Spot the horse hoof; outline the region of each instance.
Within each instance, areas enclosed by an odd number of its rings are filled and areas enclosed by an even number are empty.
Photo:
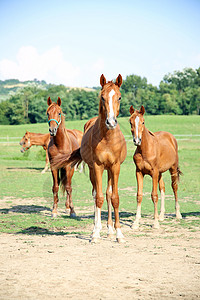
[[[159,221],[164,221],[164,215],[160,215],[159,217]]]
[[[90,241],[91,244],[96,244],[100,242],[100,238],[92,237]]]
[[[76,218],[76,213],[70,213],[70,217],[72,218]]]
[[[152,227],[154,229],[160,229],[160,227],[159,223],[154,223]]]
[[[182,215],[181,214],[177,214],[176,216],[177,220],[181,220],[182,219]]]
[[[57,217],[57,213],[52,213],[52,218],[56,218]]]
[[[107,234],[107,238],[111,240],[114,240],[115,239],[115,235],[113,234]]]
[[[124,238],[116,238],[116,241],[119,243],[125,243],[126,242]]]
[[[40,173],[43,174],[45,173],[45,170],[44,170]]]

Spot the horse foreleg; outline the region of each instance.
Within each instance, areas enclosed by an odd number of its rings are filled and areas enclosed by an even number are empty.
[[[143,180],[144,176],[143,176],[142,172],[141,172],[137,170],[136,171],[137,187],[137,208],[136,217],[134,222],[132,226],[132,229],[137,229],[139,228],[139,224],[141,217],[141,206],[143,195]]]
[[[159,188],[161,195],[161,208],[159,218],[160,221],[163,221],[164,220],[165,208],[165,187],[164,182],[162,176],[162,174],[160,174],[159,179]]]
[[[95,163],[94,162],[93,174],[91,174],[95,183],[96,191],[94,189],[93,194],[93,195],[95,202],[95,219],[91,242],[96,242],[100,237],[100,232],[102,228],[101,221],[101,210],[104,200],[103,194],[102,191],[102,182],[103,166],[99,166]]]
[[[111,201],[112,189],[111,174],[111,173],[108,169],[108,183],[106,193],[106,197],[108,208],[108,220],[107,225],[108,229],[107,236],[109,237],[113,237],[114,233],[113,227],[112,216],[112,206]]]
[[[66,168],[66,174],[67,178],[66,187],[67,196],[66,201],[66,209],[70,209],[70,217],[76,217],[76,212],[75,214],[74,206],[72,200],[72,189],[71,185],[72,177],[74,173],[74,169],[70,169],[72,168],[70,166]]]
[[[121,228],[119,220],[119,204],[118,185],[118,181],[120,170],[120,164],[118,163],[111,167],[112,181],[112,192],[111,201],[114,209],[115,219],[116,238],[116,239],[119,243],[121,242],[125,242],[125,240],[121,230]]]
[[[52,217],[56,217],[57,216],[57,212],[58,202],[59,201],[58,196],[59,184],[59,180],[58,175],[59,177],[58,170],[52,170],[51,173],[52,171],[53,181],[53,185],[52,189],[53,193],[54,201],[52,213]]]
[[[158,197],[157,189],[158,187],[158,171],[156,171],[158,170],[154,171],[154,173],[152,177],[153,185],[152,192],[151,194],[152,200],[154,204],[154,221],[153,228],[158,229],[160,227],[159,224],[158,218],[159,220],[158,213],[158,207],[157,209]]]
[[[46,162],[45,167],[42,171],[41,173],[44,174],[48,169],[49,159],[48,152],[48,148],[46,151]]]

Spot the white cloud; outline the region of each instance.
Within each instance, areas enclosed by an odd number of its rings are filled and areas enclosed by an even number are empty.
[[[31,46],[28,46],[20,48],[16,57],[16,61],[12,61],[7,59],[0,60],[0,73],[1,79],[6,79],[15,78],[23,81],[26,80],[31,80],[35,78],[42,80],[46,80],[47,82],[59,84],[64,84],[68,86],[75,86],[76,79],[79,75],[80,71],[79,67],[74,66],[69,62],[64,59],[60,47],[58,46],[47,51],[40,55],[37,51],[37,49]]]

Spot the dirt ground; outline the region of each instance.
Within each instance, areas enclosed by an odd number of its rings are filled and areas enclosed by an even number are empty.
[[[139,231],[134,232],[130,227],[130,223],[122,222],[122,230],[126,239],[126,244],[120,244],[106,237],[106,223],[104,219],[102,232],[105,233],[98,244],[90,244],[90,234],[80,234],[58,235],[0,234],[0,299],[20,299],[24,300],[29,299],[117,299],[195,299],[200,298],[200,232],[164,225],[158,230],[152,229],[148,224],[154,223],[151,217],[147,215],[147,219],[143,217]],[[93,229],[89,225],[85,232],[89,232]],[[48,210],[45,214],[51,214]]]

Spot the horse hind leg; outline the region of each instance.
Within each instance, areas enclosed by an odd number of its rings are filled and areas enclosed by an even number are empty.
[[[173,167],[169,170],[171,175],[171,185],[174,193],[175,199],[175,204],[176,218],[178,219],[182,219],[182,216],[180,212],[180,207],[178,202],[178,198],[177,194],[178,186],[179,173],[180,171],[178,167],[176,166],[174,167]]]
[[[68,167],[64,170],[63,168],[62,171],[62,184],[64,189],[65,187],[66,193],[67,193],[65,207],[66,205],[66,210],[70,209],[70,217],[75,219],[76,215],[72,199],[72,188],[71,184],[72,178],[74,171],[75,170],[70,168],[72,167]]]
[[[161,207],[160,211],[159,220],[162,221],[164,220],[165,210],[165,185],[162,177],[162,173],[159,177],[159,188],[161,195]]]
[[[106,193],[106,197],[108,208],[108,219],[107,226],[108,228],[107,237],[112,238],[114,237],[113,223],[112,218],[112,208],[111,199],[112,191],[111,174],[109,170],[108,171],[108,183]]]

